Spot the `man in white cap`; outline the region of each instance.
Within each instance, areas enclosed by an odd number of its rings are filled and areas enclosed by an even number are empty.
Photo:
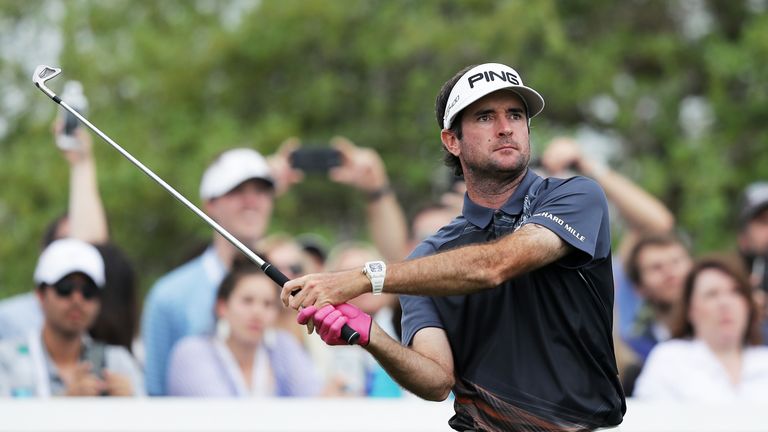
[[[37,287],[36,293],[44,316],[42,331],[30,333],[28,338],[3,341],[0,346],[0,392],[17,397],[34,396],[42,397],[55,396],[127,396],[143,394],[143,378],[136,362],[125,348],[96,342],[88,336],[87,331],[97,317],[100,307],[100,300],[105,283],[104,264],[101,255],[95,247],[80,240],[70,238],[54,241],[44,250],[39,259],[34,274],[34,280]]]
[[[607,203],[604,193],[593,180],[578,176],[566,180],[540,177],[528,168],[531,153],[529,121],[544,108],[544,101],[537,91],[525,86],[519,74],[507,65],[490,63],[464,69],[443,85],[435,105],[447,164],[464,177],[467,189],[462,215],[422,242],[404,263],[369,262],[360,270],[310,275],[288,282],[281,293],[284,303],[296,309],[303,307],[297,321],[313,324],[327,344],[341,344],[340,329],[345,323],[360,333],[359,341],[400,384],[424,399],[444,400],[453,390],[455,414],[448,423],[455,430],[522,430],[579,431],[619,425],[626,407],[618,377],[612,341],[613,288]],[[367,315],[345,302],[365,292],[400,294],[402,309],[402,346],[385,334]],[[293,298],[289,293],[301,289]]]
[[[151,395],[165,395],[167,366],[173,345],[184,336],[199,334],[211,330],[214,325],[213,310],[216,290],[239,251],[220,234],[213,231],[212,243],[202,254],[160,278],[151,289],[146,299],[141,324],[145,355],[145,373],[147,392]],[[244,244],[252,247],[265,233],[272,214],[275,185],[268,163],[263,156],[253,149],[235,148],[221,153],[208,167],[203,175],[200,186],[200,196],[206,213]]]

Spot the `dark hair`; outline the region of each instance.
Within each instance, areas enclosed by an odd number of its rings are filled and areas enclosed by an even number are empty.
[[[699,259],[695,262],[685,281],[683,297],[683,309],[672,332],[672,337],[679,338],[693,337],[694,329],[688,317],[695,282],[703,271],[710,269],[716,269],[730,276],[736,283],[737,292],[747,303],[749,316],[743,341],[744,345],[762,345],[762,339],[760,324],[760,314],[756,303],[752,295],[752,286],[742,262],[735,257],[728,255],[713,255]]]
[[[630,251],[625,264],[625,269],[627,276],[634,285],[639,285],[641,281],[640,269],[638,262],[639,255],[645,248],[654,246],[661,247],[666,246],[679,245],[687,249],[687,246],[683,239],[673,232],[661,234],[651,234],[643,236],[637,241]]]
[[[89,330],[90,335],[95,339],[108,344],[122,346],[131,351],[133,341],[138,329],[138,305],[135,272],[131,263],[124,253],[116,246],[111,244],[95,245],[104,260],[105,278],[105,284],[101,297],[101,306],[98,316]]]
[[[58,239],[57,235],[61,224],[68,219],[68,215],[69,214],[65,213],[60,215],[53,220],[48,224],[42,237],[41,242],[42,249],[44,249],[54,241]]]
[[[252,275],[261,275],[267,277],[263,272],[258,264],[254,263],[242,255],[238,255],[233,262],[232,267],[220,284],[216,296],[217,303],[221,301],[225,302],[229,299],[237,285],[244,277]],[[216,314],[215,309],[214,310],[214,314]]]
[[[450,94],[452,90],[460,78],[469,70],[477,65],[470,65],[461,70],[443,84],[437,96],[435,103],[435,113],[439,129],[443,130],[443,119]],[[445,165],[452,169],[456,176],[462,176],[463,173],[459,158],[450,153],[443,145],[444,155],[444,161]],[[449,130],[453,132],[459,140],[462,137],[461,119],[464,111],[460,111],[455,117]]]

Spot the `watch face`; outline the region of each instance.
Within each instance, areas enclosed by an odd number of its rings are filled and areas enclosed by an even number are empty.
[[[369,268],[371,272],[381,272],[383,271],[383,267],[381,263],[379,262],[374,262],[369,264]]]

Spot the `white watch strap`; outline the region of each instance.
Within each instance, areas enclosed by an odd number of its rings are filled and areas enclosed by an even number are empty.
[[[378,295],[382,294],[386,272],[386,264],[382,261],[372,261],[366,263],[363,269],[363,273],[369,278],[372,286],[372,292],[374,295]]]

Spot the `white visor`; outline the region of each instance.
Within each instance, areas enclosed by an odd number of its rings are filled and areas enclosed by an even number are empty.
[[[449,96],[443,119],[443,129],[449,129],[457,115],[465,108],[481,98],[493,92],[504,89],[512,90],[521,97],[526,106],[529,119],[534,117],[542,111],[545,104],[543,98],[537,91],[523,85],[522,79],[516,71],[508,66],[497,63],[487,63],[475,67],[466,72],[455,84]]]

